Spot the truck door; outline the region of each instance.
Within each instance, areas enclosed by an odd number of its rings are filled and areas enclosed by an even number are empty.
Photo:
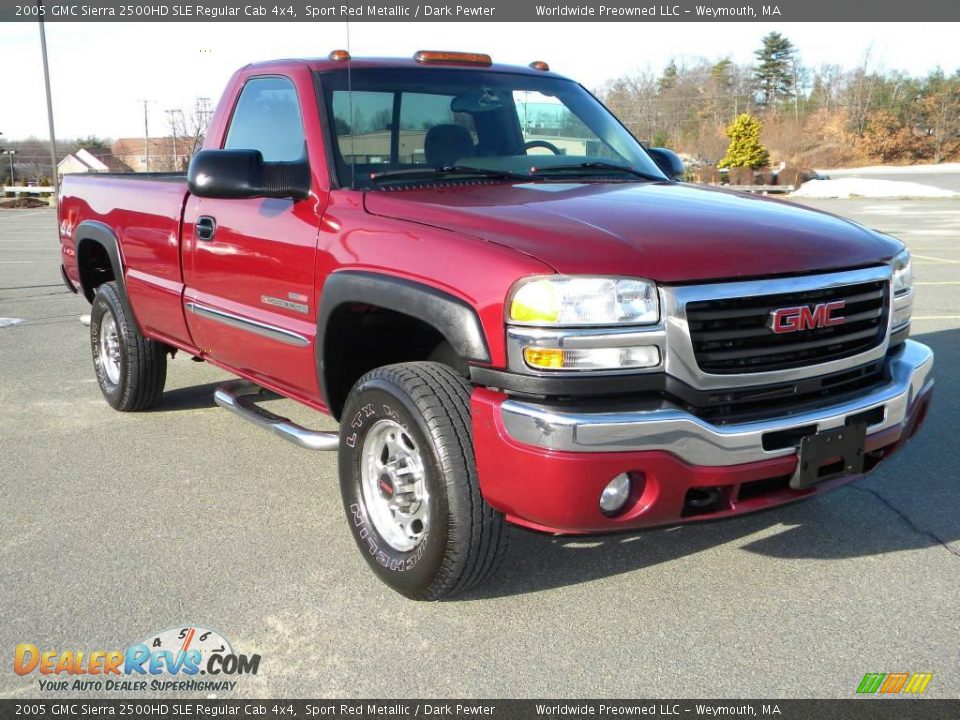
[[[306,199],[217,199],[189,197],[184,213],[183,254],[185,315],[195,343],[209,359],[298,397],[315,398],[319,395],[313,348],[316,331],[317,302],[314,277],[321,205],[315,193]],[[307,152],[301,101],[317,103],[298,96],[297,86],[286,75],[253,76],[244,83],[224,136],[224,149],[259,149],[265,161],[290,161],[300,159]]]

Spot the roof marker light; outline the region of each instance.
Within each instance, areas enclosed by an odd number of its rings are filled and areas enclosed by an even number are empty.
[[[488,66],[492,64],[492,58],[487,54],[462,52],[421,50],[415,53],[414,58],[415,61],[422,64],[447,64]]]
[[[337,49],[330,52],[328,56],[329,60],[338,62],[343,61],[347,61],[351,59],[350,53],[346,50],[341,49]]]
[[[548,64],[543,61],[537,60],[530,63],[529,66],[532,69],[544,72],[549,72],[550,68]]]

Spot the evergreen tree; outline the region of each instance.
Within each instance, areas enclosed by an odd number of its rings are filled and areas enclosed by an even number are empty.
[[[86,137],[77,139],[75,143],[78,148],[83,148],[95,153],[99,151],[104,152],[110,152],[110,143],[106,140],[95,135],[90,135]]]
[[[679,71],[675,62],[672,58],[669,63],[665,68],[661,77],[658,82],[658,88],[660,92],[671,89],[675,86]]]
[[[732,168],[739,167],[758,168],[766,166],[769,161],[769,152],[763,146],[760,141],[761,124],[759,120],[747,113],[742,113],[726,129],[726,135],[731,139],[725,156],[716,166],[723,168]]]
[[[795,48],[787,38],[776,32],[771,32],[762,39],[763,46],[754,53],[757,59],[757,64],[754,70],[754,82],[760,98],[760,104],[765,107],[776,107],[783,101],[792,97],[794,93],[794,76]]]

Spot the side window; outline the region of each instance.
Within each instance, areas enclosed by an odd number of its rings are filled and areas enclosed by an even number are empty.
[[[264,160],[270,162],[299,160],[305,153],[304,145],[305,140],[298,98],[293,84],[289,79],[280,77],[265,77],[248,80],[244,86],[232,118],[224,149],[255,149],[260,151]]]
[[[525,91],[517,90],[512,93],[525,143],[533,143],[527,154],[553,154],[553,150],[543,147],[548,144],[558,148],[562,154],[596,157],[615,160],[622,160],[621,156],[601,141],[568,106],[556,97],[547,96],[535,91]]]

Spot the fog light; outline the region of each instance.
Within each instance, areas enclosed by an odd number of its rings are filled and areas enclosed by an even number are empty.
[[[620,511],[630,497],[631,483],[630,476],[626,473],[621,473],[613,478],[605,487],[601,493],[599,502],[602,512],[607,515],[613,515]]]
[[[895,309],[892,324],[892,328],[896,329],[910,322],[912,313],[912,305],[907,305],[907,306]]]

